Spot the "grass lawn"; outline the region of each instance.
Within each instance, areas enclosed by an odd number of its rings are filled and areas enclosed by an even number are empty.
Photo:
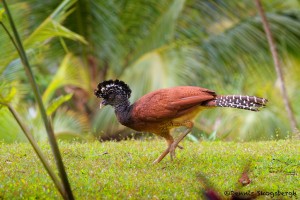
[[[277,141],[240,143],[230,142],[208,142],[194,143],[187,141],[181,143],[186,149],[176,151],[176,160],[171,163],[168,155],[161,163],[155,165],[151,164],[165,148],[165,141],[156,139],[147,141],[138,141],[75,143],[59,142],[60,147],[73,192],[76,199],[201,199],[200,191],[203,187],[198,175],[204,174],[225,199],[224,191],[266,192],[257,199],[300,199],[300,147],[299,140],[283,140]],[[29,144],[6,144],[0,143],[0,199],[57,199],[61,198]],[[243,170],[248,164],[249,168],[248,176],[252,179],[250,184],[242,187],[238,181]],[[47,144],[41,144],[42,149],[48,156],[51,161],[51,150]],[[280,193],[280,196],[275,196],[277,191],[290,193]]]

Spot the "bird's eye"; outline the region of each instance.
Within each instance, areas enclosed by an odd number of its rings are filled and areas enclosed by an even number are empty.
[[[113,100],[115,97],[115,95],[109,95],[108,98],[109,100]]]

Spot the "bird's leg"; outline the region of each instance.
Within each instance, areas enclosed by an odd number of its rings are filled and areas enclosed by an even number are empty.
[[[168,148],[152,163],[154,164],[158,163],[169,153],[170,153],[171,159],[172,161],[174,157],[175,159],[175,151],[176,147],[182,149],[184,148],[178,145],[181,140],[183,140],[186,135],[192,130],[193,126],[193,122],[189,121],[187,121],[179,125],[184,126],[186,126],[188,129],[178,137],[176,141],[175,142],[173,138],[169,133],[164,136],[168,144]]]
[[[172,161],[174,157],[175,159],[175,150],[177,146],[180,148],[180,146],[178,144],[183,140],[188,133],[190,133],[193,127],[193,122],[189,121],[186,121],[183,125],[187,127],[187,130],[180,135],[176,140],[176,141],[171,144],[169,148],[170,156]]]
[[[170,152],[170,148],[171,146],[174,142],[174,140],[172,136],[168,133],[165,137],[166,140],[168,145],[167,149],[152,163],[154,164],[158,163]]]

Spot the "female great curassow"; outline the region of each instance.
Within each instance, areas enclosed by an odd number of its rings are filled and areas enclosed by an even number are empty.
[[[227,107],[243,109],[254,111],[265,106],[268,100],[266,99],[253,96],[235,95],[218,95],[213,91],[204,88],[193,86],[181,86],[170,88],[157,90],[143,96],[138,100],[132,104],[130,104],[129,100],[131,93],[129,86],[122,81],[118,80],[110,80],[99,83],[94,93],[97,97],[103,99],[99,106],[110,105],[114,108],[118,120],[121,124],[137,131],[153,133],[165,138],[168,144],[168,148],[153,162],[158,164],[169,152],[172,160],[175,155],[175,148],[177,147],[181,148],[178,144],[191,130],[194,126],[192,121],[197,114],[206,108],[221,107]],[[170,134],[170,129],[180,126],[184,126],[188,129],[178,137],[176,142]]]

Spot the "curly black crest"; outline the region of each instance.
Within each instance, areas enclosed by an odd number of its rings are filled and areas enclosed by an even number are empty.
[[[99,98],[107,99],[109,95],[113,93],[117,94],[121,94],[127,96],[127,98],[130,98],[131,92],[131,90],[127,84],[117,79],[115,80],[110,80],[99,83],[97,89],[95,89],[94,94]]]

